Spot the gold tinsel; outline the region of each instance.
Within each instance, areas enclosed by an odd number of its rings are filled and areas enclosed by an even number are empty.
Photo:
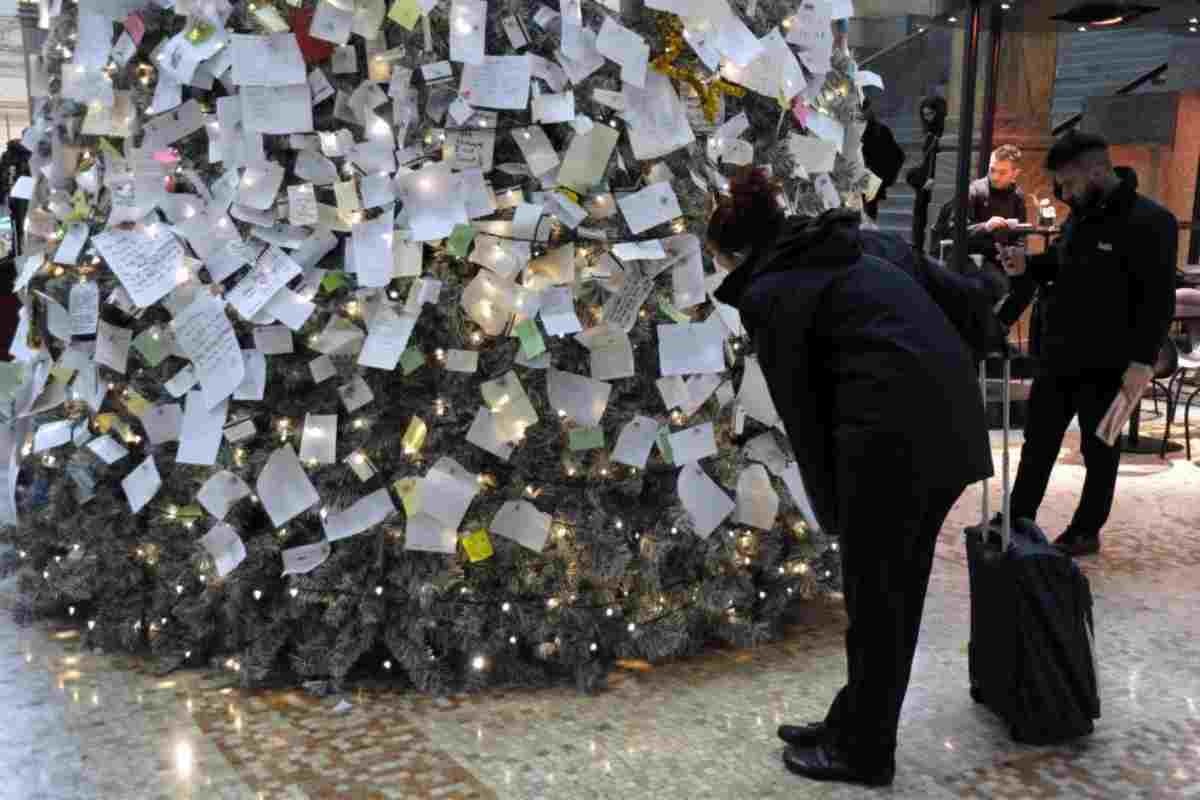
[[[722,93],[737,97],[745,95],[745,90],[718,77],[706,80],[697,68],[676,63],[683,51],[683,24],[679,17],[673,14],[662,14],[657,21],[658,28],[665,42],[664,52],[653,59],[650,66],[669,77],[686,82],[694,89],[700,99],[705,116],[710,123],[715,122],[720,103],[720,97]]]

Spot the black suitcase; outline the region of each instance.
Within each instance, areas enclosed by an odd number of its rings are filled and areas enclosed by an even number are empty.
[[[1019,520],[1009,529],[1009,385],[1012,367],[1004,360],[1003,408],[1004,429],[1002,525],[996,527],[989,522],[987,481],[983,493],[983,523],[965,529],[971,600],[969,664],[971,698],[991,709],[1006,722],[1015,741],[1031,744],[1057,743],[1092,733],[1100,711],[1093,647],[1092,599],[1088,581],[1071,558],[1054,548],[1033,521]],[[986,374],[981,368],[981,384],[986,392]]]

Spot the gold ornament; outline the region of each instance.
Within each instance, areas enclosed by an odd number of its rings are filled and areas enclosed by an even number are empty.
[[[674,79],[683,81],[690,85],[699,97],[706,119],[710,122],[715,122],[720,105],[720,96],[725,93],[739,98],[745,94],[745,89],[730,83],[719,77],[705,79],[697,68],[675,63],[683,52],[683,23],[677,15],[660,15],[657,22],[659,30],[665,42],[664,52],[652,60],[651,65],[654,69]]]

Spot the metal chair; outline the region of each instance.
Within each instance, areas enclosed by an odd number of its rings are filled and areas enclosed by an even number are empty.
[[[1200,376],[1200,346],[1194,346],[1187,336],[1183,340],[1177,348],[1178,358],[1178,368],[1170,381],[1168,392],[1168,412],[1167,429],[1164,439],[1163,453],[1164,457],[1171,422],[1180,403],[1187,373],[1191,373],[1195,376]],[[1191,406],[1200,395],[1200,385],[1189,394],[1184,406],[1184,431],[1186,458],[1191,461],[1190,412]]]

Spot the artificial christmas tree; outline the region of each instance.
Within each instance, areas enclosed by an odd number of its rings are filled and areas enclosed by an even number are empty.
[[[356,669],[399,676],[422,690],[545,682],[564,675],[591,689],[621,657],[659,659],[695,651],[714,638],[744,647],[777,636],[788,604],[838,586],[836,541],[816,527],[762,377],[734,312],[710,299],[721,278],[700,247],[706,216],[732,168],[769,164],[794,214],[855,202],[874,183],[860,156],[859,84],[827,0],[727,5],[727,0],[539,3],[417,0],[243,5],[95,0],[54,16],[35,83],[45,89],[28,135],[36,179],[18,283],[26,303],[14,351],[22,363],[5,374],[8,564],[21,573],[18,617],[74,617],[92,646],[152,651],[162,671],[213,661],[239,671],[242,681],[344,679]]]

